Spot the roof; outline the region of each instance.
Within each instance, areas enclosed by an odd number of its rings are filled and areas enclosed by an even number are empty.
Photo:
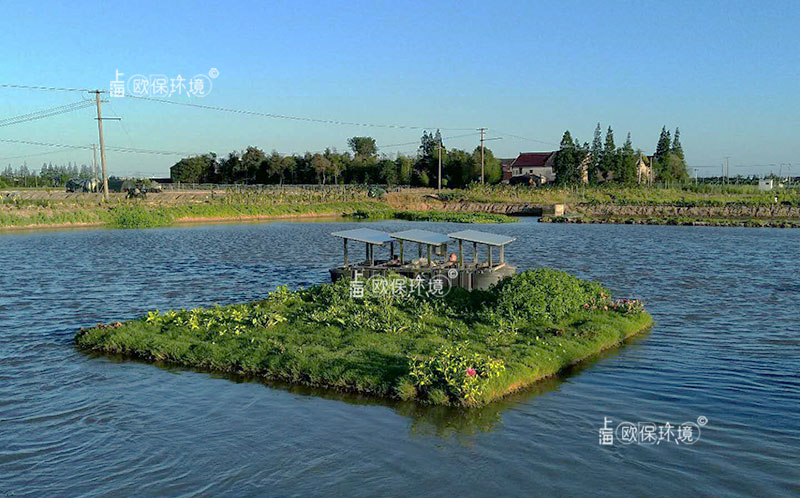
[[[388,233],[383,232],[367,228],[355,229],[335,232],[331,233],[332,236],[339,237],[349,240],[353,240],[370,244],[383,245],[384,243],[391,242],[392,240]]]
[[[449,234],[449,237],[454,239],[485,244],[493,246],[503,246],[516,240],[516,238],[503,235],[489,233],[472,230],[465,230]]]
[[[400,240],[428,244],[436,246],[445,244],[449,241],[449,237],[439,233],[416,229],[412,229],[391,234],[391,237]]]
[[[547,162],[556,152],[531,152],[527,153],[520,153],[516,160],[512,164],[513,167],[545,167]]]

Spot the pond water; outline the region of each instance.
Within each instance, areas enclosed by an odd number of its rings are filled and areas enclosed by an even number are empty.
[[[523,219],[521,223],[473,227],[517,236],[506,256],[523,270],[545,264],[604,282],[618,296],[643,298],[657,323],[652,331],[571,371],[481,410],[435,409],[281,385],[238,381],[210,374],[84,354],[73,347],[73,335],[80,326],[133,318],[150,310],[232,303],[259,298],[278,285],[303,286],[328,280],[327,268],[340,262],[341,245],[327,234],[347,227],[345,222],[293,222],[198,226],[145,230],[86,230],[0,234],[0,494],[40,496],[89,495],[450,496],[617,495],[797,496],[800,486],[800,230],[548,224]],[[612,428],[621,422],[677,423],[708,419],[695,445],[599,444],[599,430],[607,417]],[[414,227],[452,233],[466,225],[388,221],[362,225],[392,231]]]

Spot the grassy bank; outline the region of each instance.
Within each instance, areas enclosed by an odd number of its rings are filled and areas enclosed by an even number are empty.
[[[533,188],[523,185],[512,186],[506,185],[477,185],[460,190],[447,191],[437,196],[444,201],[464,201],[490,203],[525,203],[547,205],[556,204],[579,205],[675,206],[684,207],[746,206],[770,206],[776,204],[774,197],[778,197],[777,205],[800,206],[800,191],[797,187],[778,189],[771,191],[759,191],[757,186],[745,185],[701,185],[697,186],[691,185],[669,188],[638,186],[622,186],[609,184],[596,186],[575,186],[567,188],[552,186]]]
[[[746,219],[734,218],[677,217],[642,217],[620,216],[544,216],[539,220],[544,223],[597,223],[620,224],[663,225],[701,226],[769,228],[800,228],[800,219],[788,219],[774,218],[770,219],[760,218],[750,218]]]
[[[565,367],[618,344],[630,336],[648,328],[653,321],[637,301],[612,301],[609,292],[597,283],[586,282],[559,271],[539,268],[508,279],[489,291],[452,290],[445,298],[412,293],[393,294],[367,288],[364,299],[351,297],[347,280],[294,291],[280,288],[263,300],[240,305],[160,313],[156,311],[140,319],[82,330],[75,336],[79,348],[210,370],[245,374],[302,384],[442,405],[479,406],[554,374]]]
[[[515,217],[499,214],[480,212],[436,211],[413,211],[386,209],[381,208],[368,211],[357,211],[349,215],[354,218],[369,220],[398,219],[410,221],[448,222],[465,223],[511,223],[519,221]]]

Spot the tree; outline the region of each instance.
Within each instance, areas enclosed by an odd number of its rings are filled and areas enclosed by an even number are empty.
[[[638,158],[636,152],[633,148],[630,131],[628,132],[626,140],[619,153],[617,168],[615,172],[615,180],[628,185],[636,183],[638,177],[637,172]]]
[[[170,173],[171,181],[175,182],[194,183],[202,183],[212,181],[217,165],[216,154],[210,153],[206,154],[182,159],[170,168]]]
[[[565,185],[570,184],[576,181],[576,150],[574,141],[569,130],[565,130],[560,143],[560,148],[555,159],[554,170],[556,178],[556,183],[560,185]]]
[[[685,160],[684,154],[680,140],[680,133],[679,128],[676,127],[673,137],[672,143],[671,147],[670,152],[678,157],[681,161]]]
[[[412,159],[407,156],[402,155],[397,157],[395,161],[397,167],[398,175],[398,180],[400,184],[405,185],[410,185],[412,181],[412,176],[414,167],[414,163]]]
[[[487,184],[498,183],[502,178],[502,166],[500,160],[495,158],[491,150],[484,147],[484,166],[485,180]],[[474,150],[472,155],[475,166],[475,172],[472,179],[479,182],[481,175],[481,150],[479,145]]]
[[[377,153],[378,149],[374,138],[366,136],[355,136],[348,139],[348,145],[355,155],[359,157],[366,158],[374,157]]]
[[[654,156],[657,162],[665,159],[671,148],[671,143],[670,132],[666,130],[666,126],[663,126],[661,132],[659,139],[657,143],[656,150]]]
[[[589,180],[591,183],[595,183],[597,178],[597,174],[600,168],[600,165],[603,153],[602,132],[600,123],[598,122],[595,129],[591,149],[591,161],[588,173],[589,173]]]
[[[603,149],[599,163],[598,171],[604,180],[608,180],[612,179],[619,168],[619,157],[615,143],[612,129],[610,125],[607,130]]]
[[[317,177],[321,178],[323,186],[326,182],[326,174],[330,171],[331,167],[331,162],[321,154],[314,154],[310,162],[312,169],[317,173]]]
[[[240,170],[243,175],[244,183],[249,183],[255,181],[258,172],[266,158],[266,154],[259,148],[254,146],[248,146],[246,150],[242,153],[241,158]]]

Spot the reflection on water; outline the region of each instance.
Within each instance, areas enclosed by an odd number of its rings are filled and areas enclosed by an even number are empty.
[[[517,224],[482,227],[519,238],[506,252],[519,267],[554,266],[606,283],[617,295],[644,298],[657,323],[652,332],[480,410],[420,406],[292,385],[269,383],[80,353],[71,340],[78,327],[142,315],[146,310],[223,304],[259,298],[278,285],[303,286],[327,280],[327,268],[339,262],[341,249],[326,234],[343,227],[343,222],[216,225],[133,231],[91,230],[0,234],[0,490],[35,496],[88,494],[191,495],[466,495],[596,494],[677,495],[691,489],[705,495],[787,495],[800,479],[795,456],[800,437],[796,408],[800,399],[800,329],[796,310],[800,289],[796,258],[800,251],[800,232],[790,230],[539,224],[526,220]],[[703,415],[711,421],[700,443],[691,447],[598,446],[598,430],[606,416],[619,421],[681,422]],[[447,233],[464,225],[389,221],[368,224],[375,228],[395,231],[416,226]]]

